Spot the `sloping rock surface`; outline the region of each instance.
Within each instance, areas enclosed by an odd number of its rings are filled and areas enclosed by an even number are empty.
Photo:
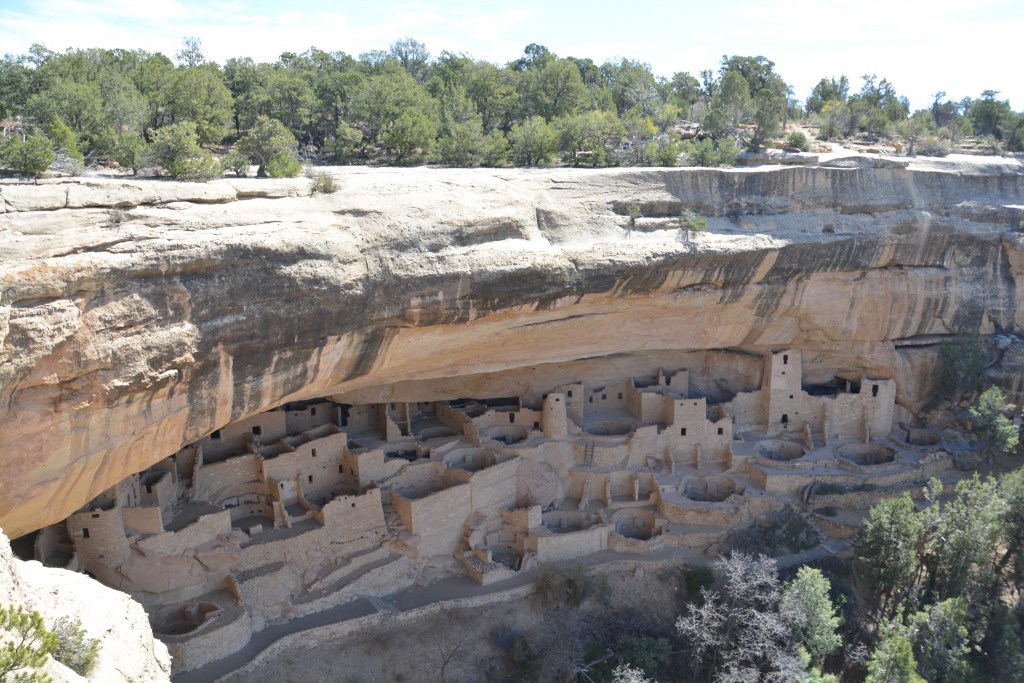
[[[6,536],[0,530],[0,604],[6,607],[19,606],[40,612],[47,627],[52,627],[57,619],[66,618],[80,622],[88,638],[99,639],[100,645],[95,666],[86,679],[50,658],[43,670],[58,683],[76,683],[88,680],[103,683],[154,683],[170,680],[170,658],[165,645],[155,639],[142,606],[126,594],[102,585],[83,574],[44,566],[36,562],[24,562],[14,557]]]
[[[810,381],[818,367],[897,378],[900,403],[913,413],[926,399],[929,348],[912,342],[962,332],[1020,331],[1023,321],[1024,238],[1011,230],[1024,216],[1024,178],[1019,161],[952,159],[904,164],[858,162],[825,168],[541,170],[333,169],[337,193],[310,197],[308,180],[223,180],[202,184],[99,178],[0,184],[0,524],[15,536],[64,518],[102,490],[223,425],[290,400],[328,395],[350,402],[514,395],[543,390],[583,366],[637,368],[680,353],[720,349],[759,353],[769,348],[801,347]],[[681,231],[677,217],[686,211],[708,218],[708,233]]]

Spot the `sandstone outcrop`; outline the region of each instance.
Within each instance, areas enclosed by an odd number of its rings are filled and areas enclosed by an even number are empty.
[[[88,678],[83,678],[70,669],[50,659],[44,669],[58,683],[75,683],[88,680],[103,682],[154,682],[170,680],[170,660],[166,646],[155,639],[142,606],[123,593],[99,584],[83,574],[43,566],[37,562],[22,562],[14,557],[6,536],[0,530],[0,604],[6,607],[19,605],[39,612],[48,627],[61,617],[80,621],[88,637],[100,640],[100,647],[95,667]]]
[[[1024,179],[1019,162],[954,159],[907,165],[857,161],[826,168],[542,170],[333,169],[337,193],[310,197],[308,181],[225,180],[202,184],[96,178],[0,185],[0,523],[13,537],[65,518],[96,494],[222,426],[290,400],[330,395],[348,404],[536,394],[583,375],[622,376],[726,353],[734,370],[720,380],[736,390],[750,384],[743,358],[772,348],[801,347],[808,381],[864,373],[897,378],[897,402],[912,414],[924,404],[934,344],[946,334],[1020,332],[1024,318],[1024,239],[1011,231],[1024,214]],[[707,234],[682,232],[676,218],[687,210],[708,218]]]

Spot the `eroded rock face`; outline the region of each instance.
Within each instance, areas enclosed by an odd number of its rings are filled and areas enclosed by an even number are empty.
[[[737,359],[731,383],[744,383],[742,353],[789,346],[802,348],[807,382],[831,380],[833,369],[897,378],[900,404],[913,413],[923,404],[934,347],[925,343],[956,332],[1020,331],[1023,321],[1024,240],[1008,230],[1020,220],[1024,181],[1020,164],[960,160],[897,167],[710,169],[518,170],[334,169],[336,194],[310,197],[307,181],[225,180],[202,184],[98,179],[0,185],[0,524],[15,536],[64,518],[99,492],[230,421],[297,399],[330,395],[343,402],[414,401],[539,393],[590,367],[599,376],[627,376],[649,366],[699,362],[707,350],[730,349]],[[686,209],[708,218],[708,234],[683,234],[675,218]],[[635,204],[644,214],[632,226],[627,214]]]

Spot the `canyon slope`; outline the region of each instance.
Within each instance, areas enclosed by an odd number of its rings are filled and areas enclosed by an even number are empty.
[[[850,155],[799,166],[722,169],[495,170],[331,168],[337,192],[311,196],[309,180],[224,179],[202,184],[123,178],[77,178],[0,184],[0,525],[12,538],[63,519],[103,490],[228,423],[290,401],[325,396],[350,404],[538,394],[577,377],[621,377],[665,366],[716,367],[698,391],[723,395],[758,385],[743,359],[773,348],[801,348],[808,382],[865,374],[896,379],[899,417],[910,421],[929,401],[928,380],[938,341],[953,334],[1018,332],[1024,327],[1024,234],[1014,230],[1024,216],[1024,169],[1019,161],[977,158],[913,161]],[[705,217],[707,233],[686,229]]]

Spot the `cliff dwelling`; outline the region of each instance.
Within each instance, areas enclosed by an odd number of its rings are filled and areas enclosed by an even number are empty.
[[[238,650],[266,626],[327,610],[373,590],[392,591],[410,585],[414,572],[440,566],[488,585],[538,566],[607,551],[645,555],[669,548],[706,549],[754,518],[800,501],[811,511],[814,485],[918,482],[952,467],[952,458],[935,432],[894,430],[895,382],[886,378],[864,377],[823,390],[803,387],[801,350],[787,349],[764,354],[761,387],[710,401],[692,389],[689,369],[659,370],[655,375],[570,383],[522,397],[353,405],[327,398],[293,403],[228,424],[101,494],[64,522],[44,528],[34,538],[34,556],[42,562],[87,572],[105,584],[129,592],[148,609],[155,633],[169,646],[176,672],[194,669]]]

